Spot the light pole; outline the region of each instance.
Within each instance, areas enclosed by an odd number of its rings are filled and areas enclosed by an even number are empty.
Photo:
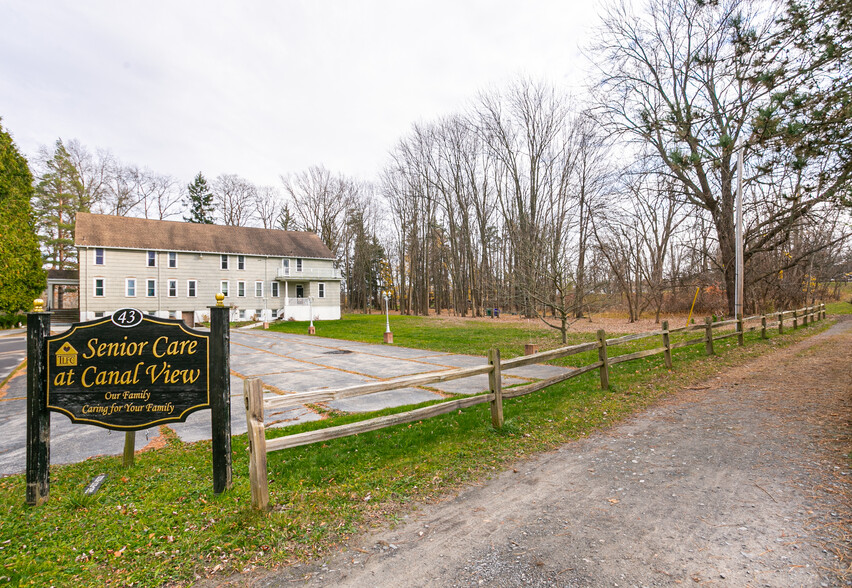
[[[310,323],[309,327],[308,334],[311,335],[315,334],[315,328],[313,322],[313,314],[312,305],[313,297],[309,295],[308,299],[309,303]]]
[[[387,291],[383,291],[382,293],[384,300],[385,305],[386,321],[386,330],[384,334],[384,343],[389,344],[393,344],[393,335],[390,329],[389,322],[389,305],[390,293]]]

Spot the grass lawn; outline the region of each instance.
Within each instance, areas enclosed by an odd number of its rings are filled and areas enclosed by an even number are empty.
[[[502,431],[492,429],[487,404],[435,418],[319,444],[272,453],[268,455],[271,513],[251,511],[245,434],[233,439],[234,488],[217,497],[212,491],[210,442],[183,444],[165,427],[165,447],[138,455],[133,469],[121,469],[121,457],[97,458],[79,464],[51,467],[51,498],[44,507],[25,506],[25,480],[21,474],[0,479],[0,586],[125,586],[190,585],[197,577],[230,573],[260,565],[285,564],[317,555],[367,527],[398,517],[414,501],[428,500],[472,480],[481,479],[511,461],[582,436],[614,422],[671,391],[822,330],[828,322],[761,340],[758,333],[747,333],[745,348],[737,348],[735,337],[716,343],[717,356],[705,357],[701,345],[675,351],[673,371],[665,370],[662,355],[617,365],[610,371],[611,391],[600,391],[597,373],[590,373],[533,395],[504,402],[506,423]],[[391,317],[396,344],[480,354],[495,344],[507,355],[517,355],[529,337],[527,328],[488,322],[463,328],[440,321],[411,317]],[[318,333],[366,341],[381,337],[384,316],[354,316],[335,323],[318,323]],[[397,409],[362,415],[344,415],[268,433],[271,437],[403,411]],[[83,489],[93,477],[104,472],[109,479],[94,497],[83,496]],[[286,323],[279,328],[305,333],[304,324]],[[115,450],[120,451],[124,436],[117,434]]]
[[[524,345],[528,343],[538,344],[542,350],[561,346],[558,332],[535,321],[525,324],[514,322],[458,320],[399,315],[390,315],[390,325],[395,345],[437,351],[485,355],[491,346],[500,347],[502,357],[513,357],[523,354]],[[385,315],[346,314],[339,321],[318,321],[314,323],[318,336],[373,343],[381,343],[385,327]],[[270,330],[298,334],[307,334],[308,322],[283,321],[270,324]],[[569,331],[569,344],[595,340],[595,334],[573,332]]]

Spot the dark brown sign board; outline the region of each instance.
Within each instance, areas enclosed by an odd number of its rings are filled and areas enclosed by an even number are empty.
[[[46,393],[48,410],[64,413],[75,423],[86,423],[114,430],[138,430],[173,422],[183,422],[193,412],[210,407],[209,348],[209,334],[188,328],[182,321],[148,316],[135,309],[121,309],[109,317],[76,324],[64,333],[47,338]]]
[[[137,309],[121,309],[106,317],[75,324],[66,332],[50,337],[50,312],[43,312],[42,300],[37,300],[35,310],[27,314],[27,419],[26,502],[32,505],[43,504],[49,497],[50,411],[61,412],[74,422],[129,432],[168,423],[184,421],[194,411],[211,408],[213,491],[218,494],[232,486],[230,410],[229,308],[221,304],[224,296],[219,293],[216,306],[209,307],[211,324],[209,333],[188,328],[182,321],[145,315]]]

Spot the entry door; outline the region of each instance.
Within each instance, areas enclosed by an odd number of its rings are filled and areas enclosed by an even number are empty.
[[[190,328],[194,328],[194,311],[182,311],[182,319],[185,324]]]

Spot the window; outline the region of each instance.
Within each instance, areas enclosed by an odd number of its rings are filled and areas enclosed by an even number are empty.
[[[94,264],[97,265],[104,265],[104,249],[102,248],[97,248],[95,249],[95,253]]]
[[[196,297],[197,291],[197,280],[187,280],[187,297]]]
[[[296,262],[296,271],[298,272],[302,272],[303,270],[303,266],[302,259],[297,257]]]
[[[272,282],[271,283],[271,296],[276,298],[279,297],[279,283],[275,281],[274,281]]]
[[[263,282],[261,281],[256,281],[255,284],[255,296],[258,297],[263,297]]]
[[[228,256],[226,255],[221,255],[220,258],[220,268],[223,270],[227,270],[229,267],[228,260]]]
[[[103,311],[99,311],[94,313],[95,318],[101,318],[104,316],[104,312]]]
[[[246,294],[245,289],[245,282],[243,281],[239,281],[238,284],[238,296],[243,298]]]
[[[177,268],[177,253],[175,252],[169,252],[168,255],[168,267],[171,268]]]
[[[220,284],[220,291],[225,297],[229,296],[229,282],[227,281],[222,281]]]
[[[243,255],[238,255],[238,270],[244,270],[245,268],[245,256]]]
[[[169,318],[172,319],[176,319],[177,317],[177,311],[172,311],[169,311]]]
[[[325,298],[325,284],[323,283],[318,283],[318,297],[321,298]]]
[[[94,278],[94,297],[104,297],[104,278]]]
[[[282,259],[282,263],[283,275],[288,276],[290,275],[290,260],[286,258]]]
[[[147,267],[156,267],[156,252],[154,251],[148,251],[147,254]]]
[[[304,296],[304,286],[301,284],[297,284],[296,287],[296,297],[299,298],[303,298]]]
[[[149,297],[156,297],[156,279],[148,279],[146,286],[146,295]]]
[[[239,319],[241,320],[245,320],[246,318],[246,313],[245,309],[241,309],[239,312]]]
[[[125,295],[128,297],[136,297],[136,278],[126,278],[126,291]]]
[[[177,295],[177,280],[169,280],[168,283],[168,296],[171,297],[176,297]]]

